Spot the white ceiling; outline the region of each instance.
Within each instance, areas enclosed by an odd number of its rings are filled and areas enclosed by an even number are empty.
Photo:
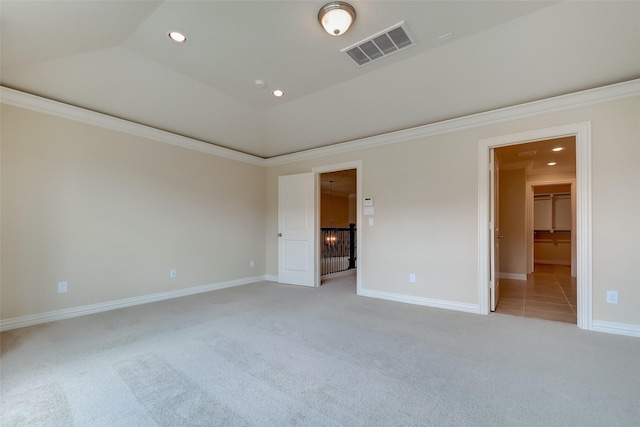
[[[325,1],[22,1],[2,0],[0,5],[1,55],[0,77],[2,85],[266,158],[366,137],[640,77],[640,2],[416,1],[350,1],[358,12],[354,26],[340,38],[327,35],[317,23],[317,12]],[[358,67],[340,50],[385,29],[404,20],[419,44],[370,65]],[[179,46],[168,39],[167,32],[176,28],[189,36],[189,43]],[[270,94],[275,87],[287,93],[279,100]],[[255,79],[263,79],[268,86],[261,90],[254,85]],[[451,31],[452,38],[441,43],[438,37]]]

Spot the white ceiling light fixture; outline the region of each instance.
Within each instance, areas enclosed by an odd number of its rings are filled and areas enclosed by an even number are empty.
[[[278,89],[277,89],[273,91],[272,94],[277,97],[281,97],[285,94],[284,93],[282,90]]]
[[[552,151],[557,152],[561,151],[565,148],[563,147],[556,147],[552,149]]]
[[[557,164],[556,162],[548,162],[547,165],[549,166],[553,166]]]
[[[340,1],[335,1],[326,4],[319,10],[318,17],[318,21],[328,34],[335,36],[339,36],[346,32],[354,22],[356,17],[356,11],[350,4]]]
[[[186,44],[188,40],[186,36],[180,32],[176,31],[169,31],[168,33],[168,37],[175,42],[181,44]]]

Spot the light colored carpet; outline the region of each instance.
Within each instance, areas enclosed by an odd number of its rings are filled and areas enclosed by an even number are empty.
[[[264,282],[1,333],[1,426],[395,426],[571,426],[640,426],[640,339],[582,331],[574,325],[498,314],[482,316],[356,297],[353,276],[330,281],[317,290]]]

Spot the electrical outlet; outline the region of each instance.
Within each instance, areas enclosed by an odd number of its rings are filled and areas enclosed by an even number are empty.
[[[250,263],[250,268],[254,268],[255,267],[255,263],[254,260],[251,260]]]
[[[412,283],[416,283],[416,275],[414,273],[410,273],[409,278],[409,282]]]
[[[58,282],[58,293],[66,293],[67,291],[67,285],[68,285],[66,281],[61,281],[63,282]]]
[[[176,269],[171,269],[170,272],[170,276],[171,278],[175,278],[177,277],[177,273]]]
[[[608,290],[606,293],[606,302],[609,303],[614,304],[618,304],[618,291]]]

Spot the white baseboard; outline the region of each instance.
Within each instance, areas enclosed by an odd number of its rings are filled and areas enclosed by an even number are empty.
[[[515,273],[499,272],[498,274],[499,278],[504,279],[517,280],[526,281],[527,279],[527,275],[525,274]]]
[[[411,304],[432,307],[478,314],[480,313],[480,308],[478,304],[473,304],[442,300],[398,294],[364,289],[361,289],[357,295]]]
[[[276,275],[266,275],[265,278],[265,280],[278,283],[278,276]]]
[[[628,336],[635,337],[640,337],[640,325],[625,324],[621,323],[612,322],[597,320],[593,320],[591,329],[594,331]]]
[[[42,313],[0,320],[0,331],[4,331],[29,326],[92,314],[107,311],[138,305],[202,293],[267,280],[265,275],[246,278],[228,281],[176,290],[111,301],[100,303],[69,308]]]
[[[555,265],[571,265],[569,261],[550,260],[540,259],[534,259],[534,264],[538,264]]]

